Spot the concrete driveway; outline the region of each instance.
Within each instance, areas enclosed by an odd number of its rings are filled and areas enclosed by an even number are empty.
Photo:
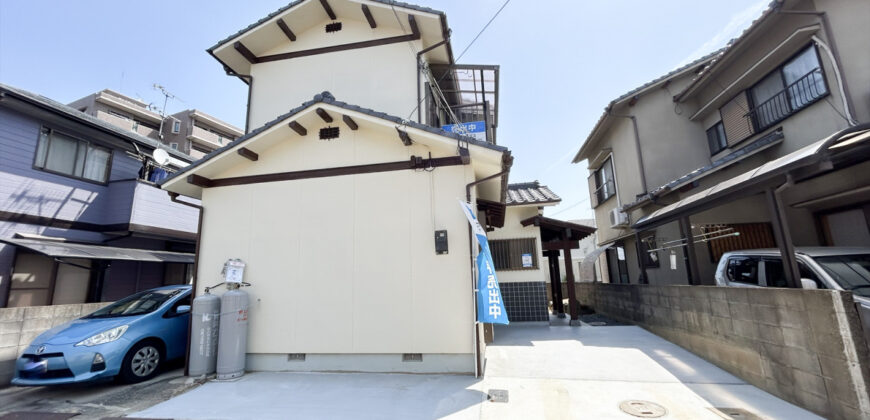
[[[197,385],[183,375],[183,369],[177,368],[165,372],[150,380],[137,384],[126,385],[107,382],[92,384],[63,385],[47,387],[16,387],[12,386],[0,389],[0,418],[13,413],[67,413],[76,420],[95,419],[124,416],[132,412],[141,410],[180,394]],[[34,418],[34,414],[20,415],[16,418]]]
[[[815,415],[783,401],[748,384],[676,346],[638,327],[631,326],[561,327],[513,325],[496,329],[496,342],[486,349],[487,364],[484,378],[477,380],[469,376],[428,375],[319,373],[252,373],[235,382],[211,382],[184,394],[133,415],[137,417],[191,419],[325,419],[378,419],[391,418],[414,419],[445,418],[472,419],[637,419],[619,409],[621,403],[628,400],[650,401],[666,409],[663,419],[721,419],[725,418],[818,419]],[[488,401],[490,390],[507,390],[507,402]],[[633,405],[636,409],[649,411],[649,407]]]

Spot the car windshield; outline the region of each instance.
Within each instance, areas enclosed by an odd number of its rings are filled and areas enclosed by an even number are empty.
[[[182,289],[164,289],[160,290],[151,290],[140,292],[122,299],[95,312],[84,318],[104,318],[128,316],[147,314],[154,311],[170,298],[182,292]]]
[[[851,291],[857,295],[870,297],[870,254],[860,254],[856,255],[850,255],[818,257],[814,258],[819,264],[843,289]]]

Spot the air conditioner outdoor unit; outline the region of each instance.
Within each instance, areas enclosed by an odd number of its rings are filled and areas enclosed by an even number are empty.
[[[625,227],[629,225],[629,215],[617,208],[613,208],[610,213],[610,223],[611,227]]]

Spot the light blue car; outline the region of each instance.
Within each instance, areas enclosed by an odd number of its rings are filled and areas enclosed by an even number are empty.
[[[129,296],[88,315],[53,328],[39,335],[25,350],[16,363],[16,372],[11,384],[22,386],[37,386],[83,382],[106,378],[117,377],[125,382],[139,382],[155,377],[164,362],[184,356],[188,337],[188,324],[190,315],[191,287],[186,285],[150,289]]]

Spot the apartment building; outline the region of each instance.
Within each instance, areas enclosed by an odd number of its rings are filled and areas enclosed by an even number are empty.
[[[109,89],[105,89],[72,102],[68,105],[80,111],[121,128],[161,142],[172,149],[191,156],[197,159],[239,137],[243,134],[241,130],[221,120],[195,109],[186,110],[164,117],[148,104],[144,102]]]
[[[196,109],[190,109],[170,115],[167,119],[163,142],[173,149],[178,150],[191,156],[195,159],[200,159],[206,154],[230,143],[244,134],[240,129],[225,122]]]
[[[159,142],[34,93],[0,84],[0,308],[113,301],[138,291],[162,285],[187,283],[191,278],[199,211],[189,202],[174,201],[152,181],[155,175],[179,170],[190,163],[190,157],[162,146]]]
[[[601,262],[607,268],[601,275],[612,283],[711,284],[720,255],[733,249],[778,248],[789,256],[795,246],[870,246],[868,209],[870,177],[867,144],[870,109],[870,61],[865,44],[870,35],[865,18],[870,15],[869,3],[827,0],[775,0],[749,28],[725,48],[629,92],[611,102],[574,159],[575,163],[586,161],[590,172],[588,182],[597,223],[599,245],[608,247]],[[781,272],[784,285],[796,285],[800,267],[786,256]]]

